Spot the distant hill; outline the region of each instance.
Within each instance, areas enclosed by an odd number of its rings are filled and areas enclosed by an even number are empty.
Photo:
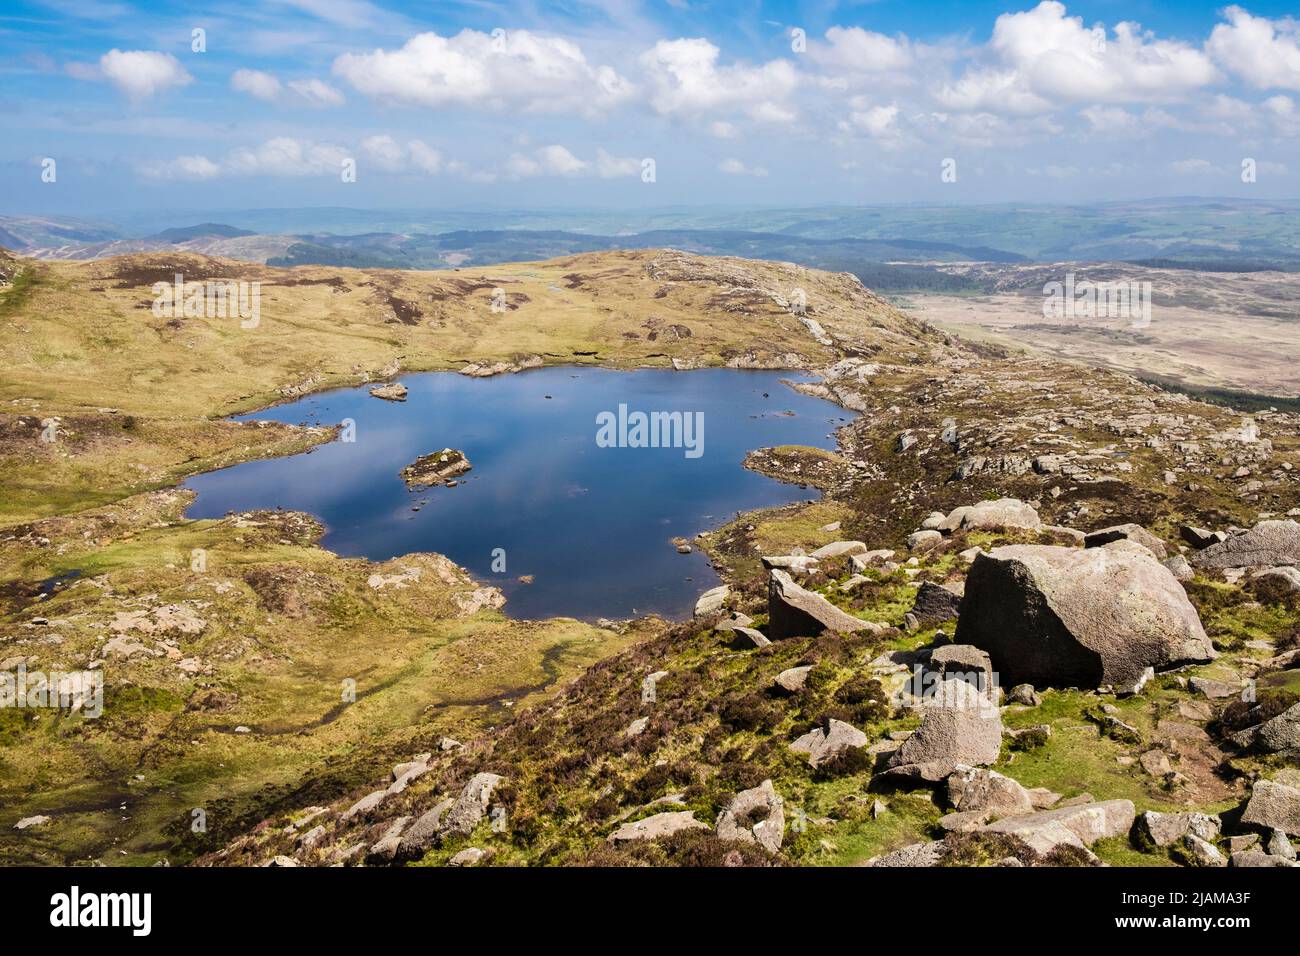
[[[245,237],[255,235],[255,232],[217,223],[203,223],[195,226],[171,228],[164,230],[152,236],[146,238],[175,244],[202,237],[227,238]]]

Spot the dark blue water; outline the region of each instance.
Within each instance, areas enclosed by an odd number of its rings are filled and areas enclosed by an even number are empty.
[[[835,405],[800,394],[780,383],[781,373],[723,369],[683,372],[548,368],[479,380],[449,372],[403,376],[410,391],[404,404],[371,398],[366,387],[332,391],[242,417],[313,425],[355,420],[355,442],[334,442],[298,456],[250,462],[192,478],[187,484],[199,493],[190,517],[220,517],[227,512],[279,507],[313,513],[328,527],[324,545],[339,554],[380,560],[415,551],[440,552],[507,594],[506,612],[517,619],[556,616],[621,618],[653,612],[672,617],[688,616],[699,593],[719,582],[702,553],[678,554],[670,541],[721,525],[740,511],[810,498],[810,491],[761,476],[741,467],[747,451],[784,443],[834,448],[831,431],[852,415]],[[702,455],[688,458],[685,448],[598,447],[597,414],[616,411],[620,402],[632,410],[703,413]],[[474,466],[456,486],[409,492],[398,472],[417,457],[446,447],[461,449]],[[505,572],[493,570],[494,549],[505,551]]]

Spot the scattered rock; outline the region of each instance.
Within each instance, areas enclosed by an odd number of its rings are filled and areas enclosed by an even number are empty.
[[[14,827],[16,830],[24,830],[33,827],[43,826],[51,822],[51,817],[47,815],[35,815],[18,820]]]
[[[1192,677],[1189,681],[1189,687],[1194,692],[1211,699],[1223,699],[1236,696],[1241,688],[1224,682],[1204,677]]]
[[[627,842],[659,839],[687,830],[708,830],[707,825],[697,820],[691,811],[675,811],[661,813],[633,822],[624,824],[607,837],[610,842],[615,844]]]
[[[1182,839],[1182,845],[1187,852],[1193,864],[1200,867],[1221,867],[1226,866],[1227,862],[1217,848],[1205,840],[1193,834],[1187,834]]]
[[[899,775],[918,774],[924,779],[939,780],[959,765],[977,766],[996,762],[1001,749],[1002,725],[999,710],[987,697],[963,680],[943,680],[925,697],[920,726],[899,748],[889,762],[890,769],[900,771]]]
[[[1295,848],[1282,830],[1274,828],[1271,832],[1265,849],[1269,855],[1295,861],[1297,856]]]
[[[476,847],[468,847],[454,854],[448,862],[448,866],[459,867],[465,867],[477,865],[486,855],[485,851]]]
[[[1034,707],[1041,705],[1041,697],[1036,691],[1033,685],[1028,683],[1022,683],[1014,686],[1009,693],[1007,701]]]
[[[850,749],[866,746],[870,741],[865,734],[847,723],[831,718],[824,727],[819,727],[801,736],[790,744],[790,750],[807,755],[809,764],[814,768]]]
[[[1300,835],[1300,789],[1263,779],[1255,782],[1241,819],[1241,824],[1270,830],[1278,829],[1289,835]]]
[[[940,531],[973,530],[1038,529],[1042,523],[1037,511],[1019,499],[1004,498],[992,501],[981,501],[974,505],[960,507],[951,512],[939,527]]]
[[[769,638],[775,640],[799,636],[819,636],[823,630],[845,633],[878,627],[846,613],[833,605],[823,597],[799,586],[782,570],[774,569],[769,572]]]
[[[1062,844],[1085,848],[1097,840],[1127,834],[1134,823],[1135,811],[1132,801],[1121,799],[1058,808],[1021,816],[1005,818],[985,826],[983,831],[1006,833],[1019,837],[1040,853],[1048,853],[1055,847]]]
[[[1089,533],[1085,536],[1084,545],[1087,548],[1101,547],[1116,541],[1125,540],[1133,542],[1147,549],[1159,560],[1164,560],[1168,555],[1163,541],[1139,525],[1131,523],[1114,526]]]
[[[995,771],[963,765],[958,765],[946,780],[947,801],[955,810],[964,812],[979,811],[1003,816],[1033,812],[1035,807],[1031,794],[1018,782]]]
[[[920,626],[926,627],[956,618],[960,609],[961,595],[957,586],[943,586],[927,581],[920,584],[911,612]]]
[[[1190,562],[1198,568],[1253,568],[1300,564],[1300,523],[1294,520],[1267,520],[1259,523],[1252,529],[1232,536],[1221,542],[1209,546],[1193,555]]]
[[[1163,562],[1163,564],[1179,582],[1187,582],[1193,580],[1195,576],[1195,571],[1192,566],[1182,554],[1176,554]]]
[[[808,676],[813,668],[811,664],[787,669],[779,673],[774,680],[775,687],[789,694],[796,693],[804,688]]]
[[[1152,811],[1145,811],[1137,819],[1137,831],[1150,840],[1156,847],[1168,847],[1189,834],[1206,841],[1212,841],[1218,838],[1221,827],[1220,817],[1193,812],[1167,813]]]
[[[698,617],[719,613],[723,607],[730,594],[729,586],[723,585],[704,592],[697,600],[693,614]]]
[[[497,774],[482,772],[475,775],[465,787],[462,793],[450,810],[443,825],[443,835],[468,835],[486,814],[493,791],[504,779]]]
[[[813,551],[809,556],[817,561],[866,553],[868,549],[864,543],[857,541],[838,541],[823,546]]]
[[[783,842],[784,828],[783,800],[776,792],[770,780],[765,780],[758,787],[738,793],[720,814],[715,826],[716,835],[721,839],[756,842],[772,853],[778,852]]]

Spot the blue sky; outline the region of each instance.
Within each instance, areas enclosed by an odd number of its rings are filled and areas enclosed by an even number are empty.
[[[713,3],[698,0],[390,3],[383,0],[271,0],[193,5],[104,0],[9,0],[0,16],[0,105],[6,135],[0,143],[0,211],[84,215],[136,208],[236,208],[323,205],[362,207],[640,207],[714,203],[803,205],[876,202],[1089,201],[1165,195],[1300,196],[1300,28],[1281,4],[985,2]],[[53,159],[53,182],[41,179]]]

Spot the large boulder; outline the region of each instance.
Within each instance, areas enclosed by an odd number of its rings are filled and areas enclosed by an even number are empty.
[[[1252,529],[1232,536],[1221,542],[1211,545],[1192,555],[1191,562],[1195,567],[1216,569],[1269,567],[1300,564],[1300,522],[1293,520],[1267,520],[1259,523]]]
[[[1278,829],[1290,835],[1300,835],[1300,790],[1286,785],[1266,780],[1257,780],[1241,818],[1242,825],[1257,827],[1267,830]]]
[[[720,839],[755,842],[774,854],[782,845],[785,825],[782,799],[773,787],[771,780],[765,780],[758,787],[738,793],[720,814],[715,825],[715,832]]]
[[[973,505],[956,508],[939,524],[939,531],[974,530],[1037,529],[1043,524],[1038,514],[1031,506],[1017,499],[1004,498],[993,501],[982,501]]]
[[[879,626],[855,617],[837,608],[823,597],[800,586],[784,570],[772,569],[769,578],[769,619],[768,636],[773,640],[802,636],[818,636],[825,630],[844,633],[877,628]]]
[[[1181,584],[1149,551],[1135,544],[1121,542],[1099,548],[1083,549],[1036,545],[1006,546],[977,557],[969,573],[955,640],[987,649],[1002,685],[1027,682],[1037,686],[1129,686],[1137,683],[1149,667],[1165,668],[1214,659],[1215,651]]]
[[[1087,803],[1020,816],[1005,818],[982,827],[984,832],[999,832],[1019,837],[1040,853],[1047,853],[1057,846],[1063,844],[1085,848],[1099,839],[1127,835],[1135,820],[1135,809],[1131,800],[1119,799],[1093,803]]]
[[[962,680],[943,680],[927,692],[923,701],[921,724],[902,744],[889,760],[889,769],[897,775],[917,775],[928,780],[942,780],[959,765],[977,766],[995,762],[1001,752],[1002,724],[999,709],[979,690]]]

